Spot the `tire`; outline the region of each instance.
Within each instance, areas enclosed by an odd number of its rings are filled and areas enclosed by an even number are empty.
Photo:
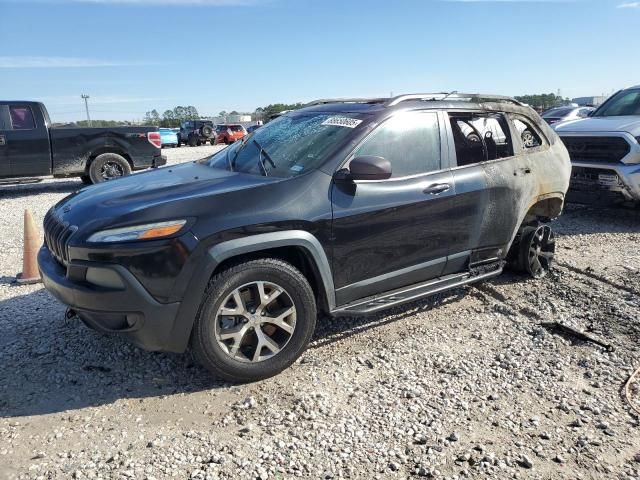
[[[177,144],[175,146],[176,148],[180,148],[181,146],[181,144],[179,140],[178,140]]]
[[[217,141],[216,142],[216,138],[211,138],[209,142],[211,146],[212,146],[216,145]]]
[[[191,347],[195,360],[217,376],[232,382],[249,382],[264,379],[277,374],[292,364],[305,350],[314,332],[317,314],[313,291],[304,275],[291,265],[278,259],[266,258],[238,264],[218,273],[210,281],[198,312],[191,336]],[[267,297],[254,294],[261,291],[253,287],[259,283],[263,284],[262,293],[271,296],[280,288],[281,292],[265,306],[266,316],[259,314]],[[292,311],[291,315],[280,321],[290,333],[263,319],[281,317]],[[269,344],[280,348],[276,353],[267,343],[258,343],[258,328],[263,339],[268,336]],[[232,316],[221,314],[223,307],[230,313],[244,310],[244,314]],[[231,339],[222,339],[217,335],[225,336],[225,332],[234,332]],[[262,298],[260,306],[256,307],[258,297]],[[241,305],[234,299],[241,298]],[[233,296],[238,292],[239,297]]]
[[[131,172],[131,166],[125,158],[115,153],[106,153],[98,156],[91,162],[88,173],[93,184],[104,182],[104,181],[129,175]]]
[[[82,175],[80,178],[83,184],[90,185],[93,183],[90,176],[88,175]]]
[[[196,146],[198,142],[196,138],[193,136],[189,138],[188,143],[189,146],[194,147]]]
[[[209,138],[213,133],[213,129],[212,127],[208,125],[203,125],[205,126],[202,126],[200,131],[202,136]]]
[[[549,225],[538,223],[540,224],[524,226],[520,231],[509,255],[509,265],[512,270],[527,274],[533,278],[538,279],[545,277],[551,269],[555,252],[555,238],[552,230]]]

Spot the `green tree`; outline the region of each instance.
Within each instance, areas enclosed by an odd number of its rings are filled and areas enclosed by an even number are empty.
[[[143,120],[144,124],[149,125],[157,126],[160,125],[160,120],[161,122],[160,116],[156,109],[151,110],[153,111],[148,112],[147,111]]]

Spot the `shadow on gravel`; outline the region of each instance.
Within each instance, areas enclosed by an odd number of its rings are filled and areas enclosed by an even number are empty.
[[[564,236],[612,233],[640,233],[640,209],[620,206],[619,207],[601,206],[588,206],[572,204],[568,204],[565,209],[563,215],[553,222],[552,226],[557,233]]]
[[[71,193],[86,186],[79,180],[71,180],[67,181],[61,181],[42,183],[26,184],[4,185],[0,185],[0,198],[16,198],[45,193]]]
[[[189,354],[182,355],[147,352],[133,346],[117,336],[100,334],[86,327],[77,320],[70,321],[64,320],[64,308],[41,288],[35,292],[0,302],[0,379],[0,417],[15,417],[51,414],[113,403],[119,399],[154,397],[229,387],[228,383],[213,379],[207,371],[193,362]],[[462,288],[366,318],[320,318],[311,348],[319,348],[369,330],[460,299],[468,293]]]

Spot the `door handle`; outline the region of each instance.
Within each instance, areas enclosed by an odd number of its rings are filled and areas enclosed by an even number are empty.
[[[440,183],[438,184],[433,184],[429,186],[423,190],[423,193],[428,194],[437,195],[441,193],[443,193],[449,190],[451,186],[447,183]]]
[[[2,146],[6,145],[6,139],[5,135],[0,135],[0,146]]]

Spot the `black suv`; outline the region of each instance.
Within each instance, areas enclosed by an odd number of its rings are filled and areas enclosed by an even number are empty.
[[[208,142],[212,145],[216,144],[215,126],[211,120],[190,120],[182,123],[178,133],[178,148],[182,143],[193,147],[201,145]]]
[[[183,352],[190,346],[201,364],[228,380],[247,381],[268,377],[291,365],[303,352],[314,330],[318,312],[334,316],[364,315],[500,274],[506,262],[537,277],[545,275],[554,255],[554,238],[547,222],[561,213],[571,171],[568,153],[551,128],[530,108],[505,97],[456,94],[422,94],[383,99],[324,100],[282,116],[208,158],[79,190],[54,206],[44,219],[45,243],[38,257],[45,287],[88,325],[102,331],[121,333],[144,349]]]

